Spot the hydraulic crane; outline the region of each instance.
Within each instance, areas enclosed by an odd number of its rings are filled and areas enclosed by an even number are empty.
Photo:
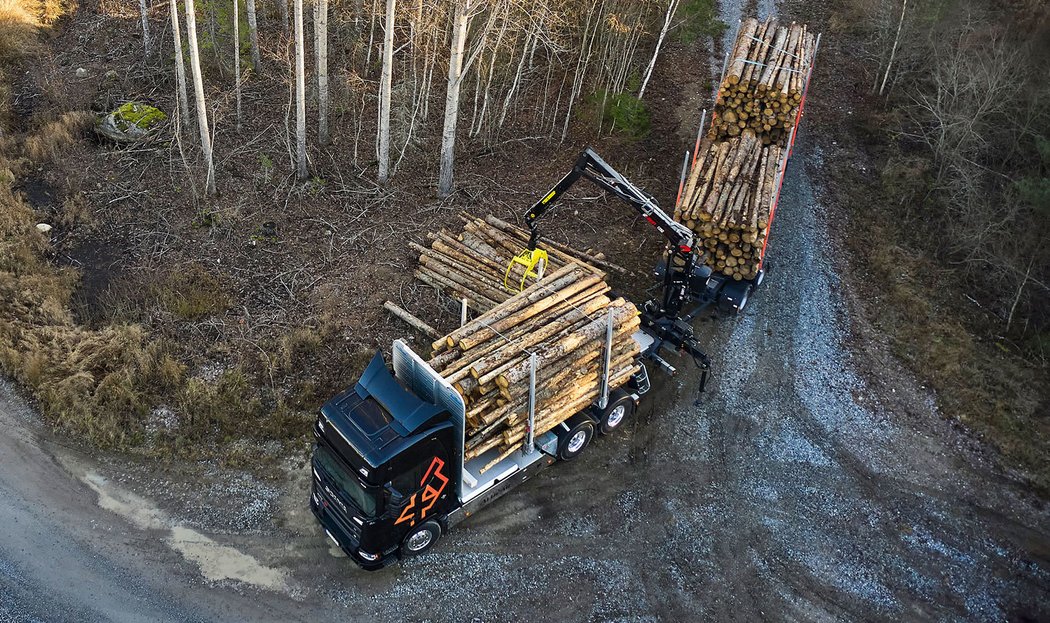
[[[701,392],[706,382],[710,361],[693,335],[692,320],[713,304],[717,304],[720,312],[737,313],[746,301],[751,284],[739,284],[720,275],[715,275],[703,262],[692,231],[669,216],[658,204],[654,198],[631,182],[607,163],[590,147],[581,153],[571,171],[525,213],[525,221],[530,230],[529,246],[519,257],[529,270],[542,260],[542,249],[537,248],[541,236],[537,222],[564,193],[583,177],[629,204],[667,239],[667,251],[664,259],[654,272],[656,277],[662,279],[660,295],[645,302],[641,307],[641,329],[652,339],[643,354],[672,374],[676,368],[660,356],[661,350],[666,348],[690,355],[702,371]]]

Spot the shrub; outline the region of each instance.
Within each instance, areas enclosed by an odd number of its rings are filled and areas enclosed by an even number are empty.
[[[611,127],[613,131],[632,139],[640,139],[646,136],[650,129],[650,117],[647,107],[643,101],[627,93],[611,94],[603,90],[592,95],[589,99],[590,106],[595,113],[602,127]]]
[[[678,31],[678,39],[685,43],[689,43],[702,36],[718,37],[729,27],[724,23],[717,19],[718,9],[715,0],[686,0],[681,6],[677,15],[683,21]]]

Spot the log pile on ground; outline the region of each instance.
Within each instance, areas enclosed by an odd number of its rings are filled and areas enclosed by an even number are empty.
[[[764,146],[752,130],[746,129],[741,136],[716,143],[707,142],[702,146],[675,214],[675,219],[697,233],[705,249],[705,261],[711,268],[737,280],[754,278],[757,274],[771,217],[770,213],[782,151],[778,145]]]
[[[622,298],[612,299],[602,272],[574,261],[550,270],[543,278],[432,344],[434,355],[428,363],[462,395],[467,406],[466,457],[468,461],[494,449],[493,459],[484,466],[483,472],[522,446],[527,431],[531,352],[537,354],[536,395],[534,435],[540,435],[589,406],[599,396],[607,325],[610,313],[614,329],[611,353],[610,388],[620,387],[637,371],[638,345],[631,337],[640,324],[636,307]]]
[[[745,129],[753,130],[763,145],[778,145],[784,148],[796,119],[815,45],[815,36],[806,30],[806,26],[793,23],[783,27],[775,21],[767,20],[760,24],[754,17],[743,21],[731,55],[725,77],[719,89],[715,105],[715,113],[708,138],[716,140],[740,136]]]
[[[521,288],[524,265],[514,264],[506,281],[511,287],[505,287],[504,280],[508,265],[513,257],[526,248],[529,238],[527,231],[492,216],[480,218],[463,215],[464,228],[458,235],[446,230],[428,234],[429,246],[411,243],[411,248],[420,253],[419,264],[414,275],[421,281],[433,286],[456,300],[467,299],[469,307],[477,312],[486,312],[515,295]],[[627,272],[622,268],[606,261],[602,255],[579,251],[544,239],[539,246],[547,251],[550,264],[543,269],[548,273],[574,262],[595,275],[603,278],[606,271]],[[524,282],[525,288],[535,283],[536,277],[527,277]]]

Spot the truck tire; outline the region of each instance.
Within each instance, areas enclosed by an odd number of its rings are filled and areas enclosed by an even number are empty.
[[[718,295],[718,310],[721,315],[734,316],[740,314],[747,306],[752,287],[751,283],[740,281],[731,281],[722,288]]]
[[[569,461],[580,455],[589,444],[594,434],[594,422],[584,414],[577,414],[565,422],[559,436],[557,451],[557,457],[563,461]]]
[[[595,407],[594,413],[598,420],[598,431],[604,435],[609,434],[620,428],[627,419],[633,414],[636,407],[634,400],[630,394],[621,388],[610,393],[608,403],[605,409],[599,409]]]
[[[407,534],[402,543],[400,550],[403,557],[418,556],[428,551],[435,545],[442,535],[442,528],[438,522],[431,520],[423,523]]]
[[[754,280],[754,284],[753,288],[756,289],[761,286],[761,285],[764,280],[765,273],[765,269],[760,269],[757,274]]]

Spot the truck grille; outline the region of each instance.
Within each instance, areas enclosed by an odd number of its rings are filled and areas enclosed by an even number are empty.
[[[333,520],[342,531],[352,537],[356,542],[360,542],[361,536],[361,531],[359,526],[354,522],[341,510],[342,506],[342,502],[338,500],[326,490],[324,483],[315,481],[315,494],[318,499],[318,507],[329,517]]]

